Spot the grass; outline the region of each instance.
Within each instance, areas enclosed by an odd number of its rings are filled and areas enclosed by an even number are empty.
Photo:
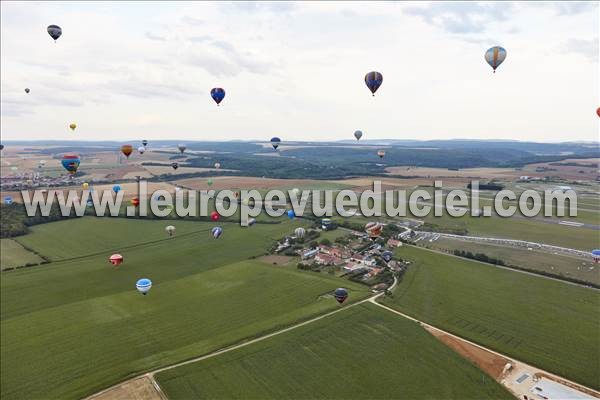
[[[446,398],[475,399],[485,398],[510,399],[511,395],[492,379],[486,376],[467,360],[463,359],[416,324],[370,304],[362,304],[289,332],[210,359],[161,372],[155,376],[170,400],[185,399],[374,399],[395,398],[418,399]]]
[[[34,253],[29,251],[16,241],[12,239],[2,238],[4,239],[0,239],[0,264],[2,268],[22,266],[28,264],[36,264],[41,262],[44,260]]]
[[[413,247],[406,246],[397,251],[397,255],[413,262],[401,283],[391,298],[383,299],[386,304],[414,317],[508,355],[596,389],[600,388],[600,365],[598,361],[600,346],[598,339],[600,292],[593,290],[482,264]]]
[[[546,272],[565,277],[577,279],[583,281],[600,284],[600,270],[598,266],[593,263],[591,257],[582,258],[557,254],[551,252],[546,250],[529,250],[522,248],[475,242],[471,242],[446,238],[441,238],[433,242],[425,241],[420,241],[419,245],[437,250],[444,250],[448,251],[459,250],[469,251],[473,253],[482,253],[494,258],[502,260],[507,264],[526,268],[532,270]]]
[[[130,246],[123,251],[126,260],[117,270],[107,263],[106,254],[92,255],[36,267],[2,273],[1,288],[1,398],[6,399],[39,398],[80,398],[138,373],[196,356],[338,307],[334,299],[320,296],[342,285],[350,289],[352,302],[369,295],[366,287],[325,275],[269,266],[259,261],[243,260],[253,255],[262,254],[277,236],[293,230],[297,222],[255,226],[245,229],[231,223],[219,241],[210,238],[207,231],[212,224],[196,222],[199,233],[179,234],[172,239]],[[105,246],[78,224],[87,224],[87,230],[95,232],[113,229],[97,218],[84,219],[43,225],[45,235],[37,235],[41,247],[51,250],[49,236],[62,236],[71,230],[69,224],[76,224],[88,248],[78,242],[76,252],[92,254]],[[143,228],[128,227],[128,232],[136,232],[133,242],[140,241],[143,231],[162,231],[165,221],[144,221]],[[149,296],[140,296],[135,289],[135,281],[143,276],[152,279],[154,284]],[[137,226],[142,220],[114,220]],[[114,236],[131,237],[116,228]]]

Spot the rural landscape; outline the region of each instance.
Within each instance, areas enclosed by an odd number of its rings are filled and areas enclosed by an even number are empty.
[[[135,3],[35,2],[2,2],[2,103],[0,161],[0,396],[1,400],[378,399],[447,399],[600,400],[600,109],[598,105],[598,2],[510,3],[480,2],[337,3],[325,2],[144,2]],[[562,31],[574,36],[561,48]],[[49,60],[53,68],[43,68],[37,57]],[[553,45],[537,48],[541,36]],[[548,109],[548,103],[561,104],[560,112]],[[557,65],[540,60],[551,53]]]

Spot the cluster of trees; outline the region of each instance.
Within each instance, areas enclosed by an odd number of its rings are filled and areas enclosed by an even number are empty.
[[[483,253],[473,253],[469,251],[460,250],[456,249],[453,253],[454,255],[466,258],[477,260],[479,261],[497,265],[506,266],[505,262],[501,259],[494,258],[487,255]]]
[[[29,232],[28,226],[30,226],[61,220],[72,216],[63,217],[57,204],[53,205],[48,217],[42,217],[38,211],[34,217],[28,217],[24,205],[17,203],[13,203],[9,205],[3,204],[0,205],[0,238],[7,238],[25,235]]]

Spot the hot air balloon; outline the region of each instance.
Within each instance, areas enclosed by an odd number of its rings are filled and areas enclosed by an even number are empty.
[[[77,127],[77,125],[75,123],[71,123],[69,126],[70,129],[74,131]]]
[[[144,153],[146,150],[147,149],[143,146],[139,146],[141,147],[138,147],[138,151],[140,154],[144,154]]]
[[[485,56],[485,60],[493,69],[494,74],[498,67],[505,59],[507,54],[506,50],[502,47],[498,46],[494,46],[486,51]]]
[[[8,205],[12,204],[13,200],[11,196],[5,196],[4,199],[4,204]]]
[[[82,189],[85,190],[87,190],[89,188],[89,184],[86,182],[85,181],[82,185]]]
[[[4,145],[2,144],[0,144],[0,151],[4,149]]]
[[[379,237],[381,234],[383,228],[383,224],[376,222],[370,222],[365,225],[365,230],[369,237],[374,238]]]
[[[354,137],[358,140],[357,141],[361,138],[363,134],[362,131],[358,130],[357,129],[354,133]]]
[[[377,154],[381,159],[385,156],[386,153],[385,150],[379,150],[378,149]]]
[[[365,80],[366,85],[372,93],[374,97],[375,93],[381,85],[383,80],[383,77],[381,73],[374,71],[373,71],[366,74],[364,80],[365,78]]]
[[[30,89],[29,88],[26,88],[24,89],[25,93],[28,93],[26,94],[30,93]]]
[[[136,283],[136,288],[141,295],[146,295],[150,290],[152,286],[152,282],[150,279],[146,278],[141,278],[143,279],[139,279]]]
[[[252,218],[248,219],[247,225],[250,226],[254,225],[256,223],[256,219]]]
[[[598,107],[596,111],[596,112],[599,118],[600,116],[600,107]]]
[[[46,160],[40,160],[39,163],[38,168],[43,168],[45,166],[46,162]]]
[[[127,158],[132,154],[133,150],[133,146],[129,144],[125,144],[121,146],[121,153]]]
[[[62,29],[57,25],[50,25],[47,27],[47,31],[48,33],[55,42],[62,34]]]
[[[210,177],[207,181],[208,186],[212,186],[213,182],[213,181]]]
[[[220,169],[221,165],[219,162],[217,162],[214,164],[214,168],[216,169]]]
[[[72,154],[65,154],[62,159],[61,162],[62,166],[70,173],[68,174],[74,175],[79,167],[80,163],[80,158],[78,155]]]
[[[134,207],[138,207],[140,203],[140,201],[138,197],[133,197],[130,202],[131,202],[131,203]]]
[[[288,218],[290,219],[294,219],[296,215],[295,214],[294,210],[288,210],[287,213]]]
[[[179,143],[178,148],[182,155],[183,154],[187,147],[185,144],[180,144]]]
[[[221,88],[212,88],[210,92],[212,99],[219,105],[222,100],[224,99],[225,95],[225,90]]]
[[[304,228],[300,227],[297,227],[294,232],[295,236],[299,239],[303,239],[305,236],[306,232]]]
[[[171,165],[174,170],[177,170],[179,166],[177,162],[173,162]]]
[[[214,238],[217,239],[221,236],[223,232],[222,228],[217,226],[218,227],[214,227],[211,229],[211,233]]]
[[[214,211],[210,213],[211,220],[216,221],[218,221],[220,218],[220,214],[216,211]]]
[[[348,296],[348,292],[346,289],[342,288],[337,288],[334,292],[334,296],[337,301],[341,304],[346,300]]]
[[[145,148],[147,146],[148,142],[148,140],[142,140],[142,144]]]
[[[91,199],[89,199],[88,201],[87,199],[86,206],[91,208],[92,207],[94,206],[93,200]]]
[[[384,260],[384,261],[388,262],[392,259],[393,255],[393,253],[391,251],[387,250],[383,252],[382,257]]]
[[[592,258],[596,264],[600,262],[600,249],[596,249],[591,251]]]
[[[121,264],[122,264],[124,259],[122,255],[118,254],[114,254],[109,257],[109,262],[113,265],[117,266]]]
[[[168,234],[170,236],[172,236],[176,229],[173,225],[170,225],[166,227],[165,230]]]
[[[274,137],[272,138],[271,138],[270,142],[273,148],[276,150],[279,146],[281,142],[281,139],[278,137]]]
[[[121,190],[121,186],[117,184],[115,185],[114,185],[112,189],[113,191],[113,192],[117,193]]]

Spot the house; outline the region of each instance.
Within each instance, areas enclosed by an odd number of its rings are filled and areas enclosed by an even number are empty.
[[[393,248],[402,246],[402,242],[398,240],[394,239],[389,239],[387,242],[387,246]]]
[[[343,267],[344,272],[349,273],[357,273],[366,270],[365,265],[349,262]]]
[[[366,266],[370,266],[371,267],[376,265],[376,260],[367,255],[355,254],[354,254],[350,257],[350,261],[357,263],[359,263]]]
[[[331,255],[335,257],[342,258],[344,257],[344,251],[338,248],[321,245],[319,248],[321,253]]]
[[[324,265],[338,265],[342,263],[342,260],[339,258],[331,255],[320,253],[318,253],[315,257],[315,261],[317,264]]]

